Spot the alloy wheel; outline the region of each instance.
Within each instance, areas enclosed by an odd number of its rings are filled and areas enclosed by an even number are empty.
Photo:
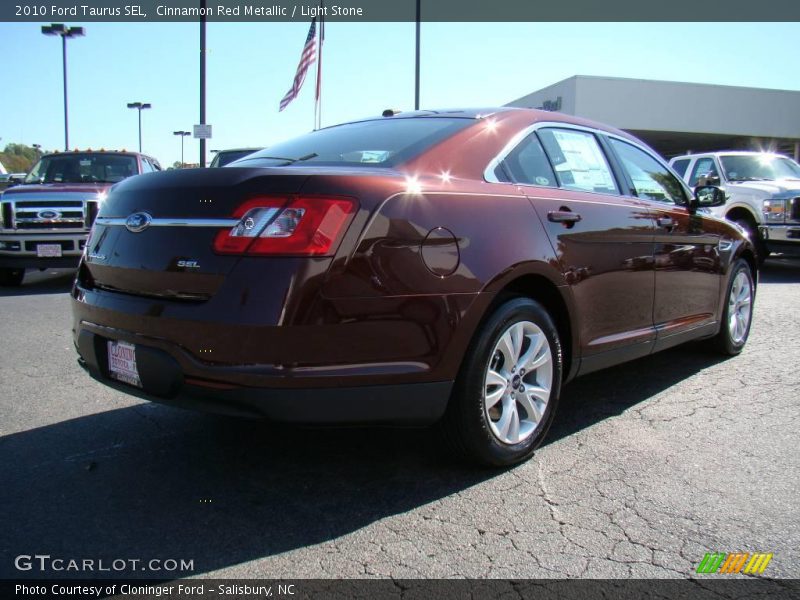
[[[506,444],[517,444],[529,438],[543,421],[546,408],[550,398],[553,375],[553,360],[549,342],[541,328],[529,321],[520,321],[511,325],[503,332],[491,353],[484,380],[484,404],[491,431],[498,440]]]
[[[736,275],[732,285],[728,303],[728,326],[730,335],[733,342],[738,345],[743,343],[747,334],[752,312],[752,285],[750,279],[744,270],[740,270]]]

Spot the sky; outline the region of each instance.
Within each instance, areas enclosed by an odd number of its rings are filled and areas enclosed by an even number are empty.
[[[421,39],[421,108],[482,107],[501,105],[573,75],[598,75],[800,90],[800,62],[796,58],[799,23],[423,23]],[[150,102],[153,108],[142,112],[142,149],[167,167],[180,159],[180,139],[173,130],[190,130],[199,120],[199,24],[193,23],[71,23],[85,26],[87,36],[68,40],[70,148],[138,149],[137,111],[126,108],[127,102]],[[207,119],[214,131],[207,149],[267,146],[311,130],[314,122],[314,74],[311,69],[299,97],[280,113],[277,105],[291,84],[309,23],[208,23],[207,27]],[[414,109],[414,23],[327,23],[324,50],[322,126],[382,113],[385,108]],[[41,23],[0,23],[1,80],[0,85],[0,148],[9,143],[41,144],[44,150],[64,149],[61,40],[40,34]],[[199,142],[188,136],[185,140],[185,162],[198,162]]]

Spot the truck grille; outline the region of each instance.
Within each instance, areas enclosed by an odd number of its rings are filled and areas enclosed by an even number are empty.
[[[789,213],[791,215],[791,219],[796,221],[800,221],[800,197],[796,197],[789,201],[791,205],[791,209]]]
[[[27,201],[16,201],[11,206],[12,218],[7,218],[5,222],[18,230],[44,230],[83,229],[87,227],[87,213],[84,208],[84,202],[80,200],[31,200]]]

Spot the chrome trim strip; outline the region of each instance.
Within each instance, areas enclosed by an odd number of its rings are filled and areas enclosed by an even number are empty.
[[[149,227],[204,227],[223,228],[236,226],[241,221],[238,219],[190,219],[168,218],[154,218],[149,222]],[[106,226],[125,226],[127,217],[123,218],[97,217],[94,224]]]
[[[629,140],[605,131],[601,129],[596,129],[566,122],[552,121],[539,121],[529,126],[517,133],[495,157],[491,160],[484,172],[484,178],[487,182],[494,183],[500,183],[494,176],[494,170],[499,163],[503,161],[510,152],[529,135],[540,128],[551,128],[555,127],[560,128],[577,130],[594,134],[601,133],[614,136],[629,142]],[[556,186],[533,186],[536,187],[558,187]]]
[[[78,217],[63,217],[50,219],[25,217],[19,217],[15,220],[17,224],[24,223],[83,223],[85,219]]]
[[[537,128],[537,123],[525,128],[513,136],[512,138],[494,158],[489,163],[484,171],[484,181],[491,183],[501,183],[496,177],[494,173],[497,167],[513,150],[517,146]],[[504,182],[508,184],[513,182]]]
[[[17,212],[36,212],[46,210],[52,210],[62,212],[79,212],[83,209],[82,206],[84,205],[72,206],[18,206],[17,204],[16,208]]]
[[[541,128],[554,128],[571,129],[596,134],[600,134],[630,144],[648,155],[665,168],[676,177],[687,192],[691,191],[680,176],[675,173],[671,166],[646,145],[615,133],[604,130],[571,123],[555,121],[540,121],[529,126],[517,133],[506,145],[489,163],[483,173],[484,181],[491,183],[515,183],[513,182],[500,182],[494,175],[494,170],[515,148],[519,144],[532,133]],[[516,183],[516,185],[523,185],[528,187],[566,189],[558,186],[542,186],[526,183]],[[599,193],[607,195],[614,195],[632,197],[620,192],[613,194],[588,191],[592,193]],[[601,149],[605,159],[605,151]],[[609,168],[613,171],[613,167],[609,164]],[[648,200],[643,198],[637,198],[643,200]]]

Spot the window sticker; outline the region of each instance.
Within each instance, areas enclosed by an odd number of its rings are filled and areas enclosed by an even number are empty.
[[[616,191],[616,186],[601,150],[592,136],[584,133],[559,130],[553,130],[553,135],[559,146],[563,155],[564,161],[555,167],[561,178],[563,183],[586,191],[612,192]]]

